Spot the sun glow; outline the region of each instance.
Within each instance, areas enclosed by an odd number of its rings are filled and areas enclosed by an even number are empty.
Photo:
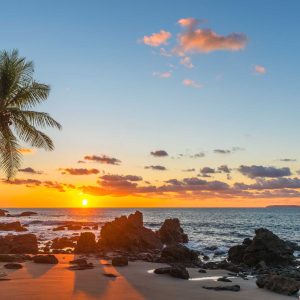
[[[87,206],[88,204],[88,200],[87,199],[83,199],[82,202],[82,206]]]

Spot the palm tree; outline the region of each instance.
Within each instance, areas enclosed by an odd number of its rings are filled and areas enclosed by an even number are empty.
[[[38,128],[53,127],[61,130],[61,125],[48,114],[43,112],[31,111],[33,107],[41,103],[47,99],[50,91],[49,85],[36,82],[32,77],[34,72],[33,63],[27,60],[23,57],[19,57],[17,49],[10,52],[4,51],[0,52],[0,167],[5,173],[8,180],[14,177],[19,168],[21,163],[20,142],[27,143],[32,147],[41,148],[50,151],[54,149],[53,141]]]

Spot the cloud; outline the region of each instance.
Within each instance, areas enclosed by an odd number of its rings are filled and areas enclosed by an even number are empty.
[[[167,44],[168,39],[170,39],[172,35],[170,34],[172,33],[162,30],[161,29],[159,33],[154,33],[149,36],[144,36],[142,40],[144,44],[154,47],[157,47],[164,44]]]
[[[208,167],[203,167],[200,171],[200,176],[205,177],[211,177],[211,174],[215,174],[215,172],[216,174],[215,169]]]
[[[168,51],[164,48],[160,48],[159,53],[161,56],[167,57],[171,57],[174,55],[169,51]]]
[[[107,156],[108,155],[103,155],[99,156],[95,155],[88,156],[88,155],[84,157],[84,160],[89,161],[105,164],[118,165],[122,162],[119,159]]]
[[[157,157],[164,157],[168,156],[168,153],[164,150],[158,150],[150,152],[151,155]]]
[[[183,85],[192,87],[197,88],[198,88],[198,89],[203,87],[203,85],[191,79],[185,79],[182,81]]]
[[[78,160],[77,163],[82,164],[86,163],[86,162],[82,160]]]
[[[227,173],[228,175],[231,171],[231,169],[226,165],[222,165],[216,169],[220,172]]]
[[[34,174],[39,175],[44,173],[41,171],[37,171],[30,167],[26,167],[28,168],[19,169],[18,171],[20,172]]]
[[[180,64],[181,64],[187,68],[191,69],[195,67],[194,66],[192,62],[190,57],[186,56],[184,57],[180,60]]]
[[[120,181],[124,180],[133,181],[141,181],[144,179],[140,176],[132,175],[104,175],[100,177],[102,180],[109,181]]]
[[[238,170],[241,173],[246,176],[250,178],[263,177],[275,178],[278,177],[290,176],[291,172],[289,168],[285,167],[286,168],[267,167],[254,165],[250,166],[241,165]]]
[[[300,179],[298,178],[279,178],[268,180],[267,180],[263,178],[256,178],[256,183],[252,184],[236,183],[234,185],[235,188],[245,190],[262,190],[283,189],[290,188],[295,189],[299,189],[300,187]]]
[[[183,169],[182,172],[193,172],[197,170],[194,168],[189,168],[187,169]]]
[[[149,169],[163,171],[167,170],[166,167],[159,165],[153,165],[149,166],[145,166],[145,169]]]
[[[60,168],[59,171],[61,171],[61,174],[66,175],[66,174],[71,175],[94,175],[99,173],[100,171],[98,169],[94,169],[78,168]]]
[[[5,183],[13,185],[24,185],[28,187],[32,187],[39,186],[42,184],[42,181],[34,179],[15,179],[8,181],[4,181]]]
[[[33,149],[25,148],[21,148],[17,151],[24,155],[26,155],[33,154],[35,151]]]
[[[279,159],[279,161],[286,162],[294,162],[298,161],[295,159],[285,158],[283,159]]]
[[[214,51],[218,51],[222,50],[227,51],[237,51],[245,48],[247,43],[247,38],[245,34],[241,33],[232,33],[225,36],[220,35],[216,33],[210,29],[203,29],[197,28],[199,21],[195,19],[191,18],[181,19],[177,22],[186,29],[178,36],[178,45],[175,50],[179,55],[183,55],[187,53],[208,53]]]
[[[231,150],[223,149],[217,149],[213,150],[214,153],[221,154],[230,154],[231,152]]]
[[[255,73],[262,75],[266,73],[266,68],[260,65],[255,65],[254,68]]]
[[[170,71],[166,71],[168,72],[161,72],[163,73],[159,72],[153,72],[153,76],[165,79],[170,78],[172,76],[172,72]]]

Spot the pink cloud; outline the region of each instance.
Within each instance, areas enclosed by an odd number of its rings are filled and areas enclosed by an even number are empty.
[[[154,33],[149,36],[144,36],[142,40],[144,44],[154,47],[157,47],[164,44],[167,44],[167,40],[171,38],[171,33],[163,30],[162,30],[158,33]]]
[[[187,28],[184,32],[179,35],[178,40],[179,44],[175,50],[178,54],[183,55],[188,52],[189,53],[199,52],[206,53],[219,50],[237,51],[245,48],[247,42],[247,38],[245,34],[241,33],[232,33],[228,35],[224,36],[220,35],[216,33],[210,29],[204,29],[196,28],[199,22],[195,19],[189,18],[187,19],[180,19],[178,22],[180,25]]]
[[[266,73],[266,68],[260,65],[256,65],[254,66],[254,70],[257,74],[261,74],[262,75]]]
[[[194,66],[190,58],[191,57],[186,56],[184,57],[180,60],[180,64],[181,64],[187,68],[192,69],[190,68],[194,68]]]
[[[169,78],[173,75],[172,74],[171,71],[166,71],[168,72],[161,72],[163,73],[157,72],[155,72],[154,71],[153,76],[161,78],[166,78],[164,79]]]
[[[183,83],[183,85],[192,87],[197,88],[198,88],[198,89],[203,87],[203,85],[193,80],[189,79],[184,79],[182,83]]]

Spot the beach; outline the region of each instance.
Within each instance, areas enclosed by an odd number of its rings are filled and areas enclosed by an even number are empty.
[[[38,300],[39,299],[74,299],[133,300],[152,299],[159,300],[178,299],[233,300],[237,299],[252,300],[278,300],[291,299],[290,297],[273,293],[257,287],[253,277],[246,281],[241,278],[232,278],[232,283],[225,283],[217,282],[216,278],[228,274],[223,270],[208,270],[206,274],[199,273],[197,268],[188,268],[191,278],[188,280],[182,280],[165,275],[158,275],[153,273],[153,270],[167,265],[156,263],[149,263],[140,261],[130,262],[128,266],[122,267],[115,267],[108,265],[109,261],[101,260],[92,256],[87,259],[95,265],[94,269],[73,271],[69,269],[71,260],[78,257],[71,254],[64,255],[60,254],[56,256],[60,262],[55,265],[50,265],[36,264],[30,261],[22,264],[23,268],[19,270],[7,270],[3,268],[4,263],[0,263],[0,273],[4,272],[7,274],[6,278],[11,280],[0,281],[1,293],[1,299],[5,300],[22,299]],[[225,285],[239,284],[241,288],[240,292],[206,290],[201,286],[215,286],[220,284]],[[107,273],[118,275],[116,277],[107,277],[102,274]]]

